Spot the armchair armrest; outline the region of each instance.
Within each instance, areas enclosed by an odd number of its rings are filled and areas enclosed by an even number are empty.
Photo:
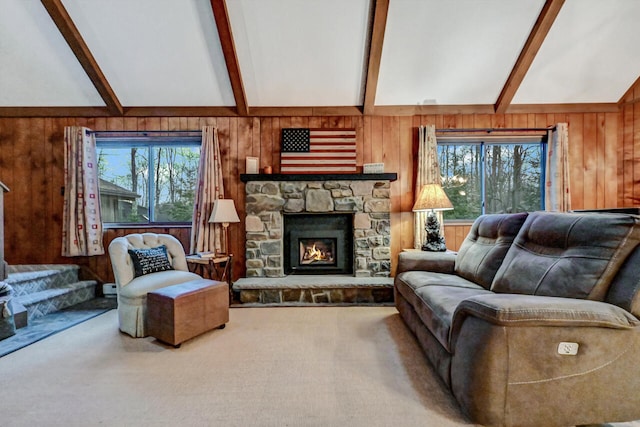
[[[457,254],[452,252],[437,252],[415,251],[408,251],[399,253],[396,275],[406,271],[427,271],[450,274],[454,272],[455,262]]]

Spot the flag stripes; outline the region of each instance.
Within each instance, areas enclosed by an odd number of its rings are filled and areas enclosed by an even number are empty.
[[[294,173],[298,174],[311,173],[351,173],[356,172],[356,136],[355,129],[308,129],[291,128],[282,130],[281,173]]]

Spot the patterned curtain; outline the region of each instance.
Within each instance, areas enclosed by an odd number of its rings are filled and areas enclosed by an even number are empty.
[[[99,183],[95,137],[88,128],[72,126],[73,127],[65,127],[64,133],[65,151],[65,183],[63,217],[62,246],[62,256],[90,256],[104,254],[99,192]]]
[[[547,211],[567,212],[571,210],[571,201],[569,167],[568,132],[568,123],[558,123],[554,131],[551,131],[548,140],[548,146],[546,164],[546,176],[545,207]]]
[[[224,198],[223,178],[217,129],[212,126],[204,126],[202,130],[202,137],[201,154],[198,173],[198,182],[195,197],[191,236],[190,253],[205,251],[226,252],[221,225],[208,222],[212,211],[214,201],[219,198]]]
[[[415,195],[416,199],[423,185],[436,183],[441,185],[441,176],[438,162],[437,151],[437,144],[436,140],[435,125],[420,126],[418,130],[419,136],[418,159],[418,171],[416,180]],[[426,238],[425,223],[428,212],[414,212],[414,248],[421,249]],[[436,214],[441,225],[441,233],[443,226],[443,219],[442,212],[436,210]]]

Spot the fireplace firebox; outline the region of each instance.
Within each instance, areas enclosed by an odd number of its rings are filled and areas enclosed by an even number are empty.
[[[352,236],[353,220],[351,214],[308,214],[284,214],[284,268],[285,274],[353,274],[353,240]]]

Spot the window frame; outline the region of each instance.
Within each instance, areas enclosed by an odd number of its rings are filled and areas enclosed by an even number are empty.
[[[436,136],[436,145],[454,145],[465,146],[474,145],[479,146],[481,157],[481,178],[480,182],[481,210],[480,215],[486,215],[486,173],[488,160],[486,154],[486,147],[490,145],[538,144],[540,147],[540,171],[541,175],[540,186],[540,209],[545,210],[546,188],[546,161],[548,145],[548,133],[535,135],[504,135],[496,136],[492,135],[484,136]],[[459,219],[444,219],[444,222],[452,224],[459,223],[472,223],[477,218]]]
[[[137,132],[115,131],[111,132],[106,131],[94,133],[96,140],[96,150],[103,148],[119,149],[138,148],[146,149],[149,160],[148,170],[154,170],[156,158],[154,152],[155,148],[176,147],[197,147],[202,148],[202,131],[151,131]],[[168,227],[177,228],[188,227],[192,226],[192,221],[152,221],[155,216],[155,176],[150,172],[147,176],[147,196],[149,207],[149,220],[145,222],[103,222],[103,228],[157,228]]]

